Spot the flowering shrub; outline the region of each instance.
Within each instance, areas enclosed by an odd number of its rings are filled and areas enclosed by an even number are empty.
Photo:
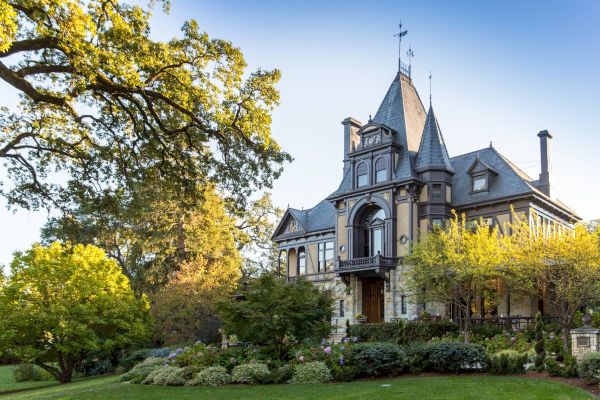
[[[232,380],[234,383],[251,384],[264,383],[268,381],[270,377],[270,372],[266,364],[257,363],[255,364],[245,364],[239,365],[233,368],[232,375]]]
[[[295,366],[291,383],[296,384],[315,384],[328,382],[332,380],[331,372],[324,362],[318,361],[314,361],[303,364],[299,364]]]
[[[153,371],[163,366],[165,360],[161,358],[155,358],[151,357],[146,359],[140,363],[136,365],[129,371],[121,376],[120,381],[129,381],[132,383],[140,383]]]
[[[206,368],[197,373],[193,378],[186,383],[186,385],[191,386],[218,386],[226,384],[231,382],[231,377],[225,368],[221,366],[215,366]]]

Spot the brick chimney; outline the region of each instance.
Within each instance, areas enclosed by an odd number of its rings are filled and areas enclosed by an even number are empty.
[[[540,140],[541,171],[539,177],[538,185],[538,189],[549,197],[550,197],[550,173],[551,169],[550,160],[550,139],[552,139],[552,135],[546,130],[543,130],[538,133]]]
[[[360,138],[357,132],[361,128],[362,124],[361,122],[351,117],[348,117],[341,122],[344,127],[344,177],[351,166],[351,164],[348,155],[354,147],[358,145]]]

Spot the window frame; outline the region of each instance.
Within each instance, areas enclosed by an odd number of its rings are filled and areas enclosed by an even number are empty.
[[[357,164],[356,171],[356,187],[361,188],[359,187],[364,187],[369,186],[369,166],[367,162],[368,161],[362,161]],[[361,177],[364,177],[365,181],[365,182],[361,184]],[[360,170],[364,170],[364,173],[360,173],[363,172],[363,171]]]
[[[481,172],[483,173],[472,174],[471,177],[471,193],[475,193],[486,192],[489,190],[489,177],[487,172]],[[484,187],[480,189],[475,189],[475,181],[481,179],[481,177],[484,181]]]
[[[431,186],[431,200],[442,200],[443,198],[443,184],[441,183],[432,183]],[[433,189],[435,188],[439,188],[439,192],[435,192],[437,191]]]
[[[317,251],[318,253],[318,272],[327,272],[333,269],[335,255],[334,252],[334,241],[326,241],[322,242],[319,242]],[[328,259],[328,254],[330,256]]]
[[[298,249],[297,256],[297,276],[306,275],[306,251],[304,247],[302,247]],[[303,268],[303,272],[301,272],[301,267]],[[302,266],[301,263],[301,259],[302,261]]]
[[[375,183],[381,183],[389,180],[388,175],[388,170],[387,165],[386,158],[382,156],[376,159],[374,167],[375,177]],[[383,179],[380,179],[379,174],[381,171],[383,174]]]

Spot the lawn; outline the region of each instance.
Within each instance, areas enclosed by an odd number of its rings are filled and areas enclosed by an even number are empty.
[[[511,400],[518,399],[563,400],[593,399],[592,395],[580,389],[556,382],[538,379],[492,376],[467,376],[409,377],[394,379],[322,385],[299,385],[235,386],[215,388],[185,387],[163,387],[128,384],[119,382],[118,377],[110,376],[85,380],[65,385],[36,389],[24,392],[0,396],[0,400],[9,399],[33,400],[50,399],[72,400],[79,399],[129,400],[188,399],[200,400],[243,399],[341,399],[345,400],[408,399],[432,399],[439,400],[466,399],[479,399]]]
[[[13,391],[37,387],[47,386],[56,384],[56,382],[50,381],[26,382],[15,382],[13,374],[14,366],[10,365],[6,365],[4,366],[0,366],[0,394]]]

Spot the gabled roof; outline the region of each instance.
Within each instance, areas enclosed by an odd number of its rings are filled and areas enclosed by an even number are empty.
[[[286,211],[274,233],[272,239],[279,240],[302,236],[312,233],[335,229],[335,225],[336,213],[335,208],[331,202],[327,200],[323,200],[316,205],[311,209],[301,210],[290,208]],[[292,217],[302,229],[294,232],[286,232],[285,228],[289,222]]]
[[[437,169],[446,170],[450,172],[454,172],[438,122],[431,105],[430,105],[427,116],[416,161],[415,169],[418,173],[427,170]]]
[[[414,167],[416,156],[420,143],[424,125],[425,125],[426,113],[417,91],[409,77],[400,72],[398,72],[391,84],[373,120],[378,123],[384,124],[394,129],[397,133],[394,139],[402,148],[395,172],[396,180],[403,180],[416,177],[414,171]]]
[[[456,207],[468,206],[468,205],[525,195],[535,195],[551,203],[570,214],[577,219],[580,218],[560,201],[550,198],[535,187],[535,181],[500,153],[493,146],[476,151],[451,158],[451,162],[455,172],[453,177],[452,200],[452,205]],[[479,163],[496,173],[493,181],[489,186],[487,191],[471,193],[471,170]]]

